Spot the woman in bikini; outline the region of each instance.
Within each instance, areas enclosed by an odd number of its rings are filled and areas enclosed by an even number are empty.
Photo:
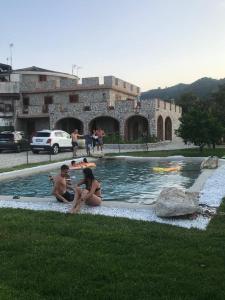
[[[83,170],[84,178],[76,185],[75,190],[76,190],[75,194],[76,196],[75,200],[75,204],[71,210],[70,212],[73,213],[77,213],[80,209],[82,202],[83,202],[88,205],[93,206],[97,206],[101,205],[102,200],[101,193],[101,186],[99,182],[95,178],[90,168],[86,168]],[[85,189],[81,189],[80,186],[82,185],[85,184]]]

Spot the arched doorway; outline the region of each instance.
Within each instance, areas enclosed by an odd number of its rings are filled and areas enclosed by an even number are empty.
[[[164,140],[163,139],[163,119],[161,115],[160,115],[157,120],[157,139],[160,141]]]
[[[165,120],[165,140],[172,140],[172,122],[170,118],[171,117],[167,117]]]
[[[143,141],[147,141],[147,139],[149,135],[148,125],[148,121],[145,117],[141,116],[136,116],[136,115],[127,119],[125,125],[125,139],[128,141],[135,141],[139,142]]]
[[[89,124],[89,129],[90,131],[95,130],[98,128],[100,128],[104,130],[106,134],[106,135],[119,134],[119,121],[111,117],[105,116],[101,116],[103,117],[98,117],[92,120]]]
[[[83,124],[79,119],[71,118],[65,118],[56,122],[55,128],[63,130],[69,133],[71,133],[74,129],[78,129],[79,133],[82,134],[83,134]]]
[[[120,135],[119,128],[120,130],[119,122],[118,120],[111,117],[105,116],[101,116],[103,117],[98,117],[92,120],[89,124],[89,129],[91,132],[96,129],[99,128],[103,129],[105,133],[104,142],[107,143],[119,143],[120,139]]]

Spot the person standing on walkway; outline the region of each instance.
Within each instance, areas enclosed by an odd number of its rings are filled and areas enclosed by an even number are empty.
[[[90,156],[91,155],[90,150],[91,152],[91,147],[93,147],[93,143],[92,136],[91,134],[86,134],[85,136],[84,134],[85,141],[85,145],[87,156]]]
[[[103,143],[104,145],[103,140],[103,138],[105,135],[104,129],[103,131],[101,128],[99,128],[96,130],[96,134],[98,137],[97,149],[99,152],[99,147],[102,152],[103,150]]]
[[[95,148],[95,147],[98,143],[98,136],[96,134],[96,130],[92,130],[92,147],[93,153]]]
[[[77,155],[78,143],[78,139],[81,137],[83,137],[83,135],[81,135],[78,133],[78,129],[73,129],[75,130],[71,133],[72,143],[73,153],[73,157],[76,157]]]

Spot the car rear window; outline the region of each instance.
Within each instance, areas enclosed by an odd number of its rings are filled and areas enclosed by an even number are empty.
[[[37,132],[35,136],[36,137],[49,137],[50,135],[50,133],[48,132]]]
[[[10,139],[14,138],[14,135],[11,133],[5,134],[1,133],[3,134],[0,134],[0,139]]]

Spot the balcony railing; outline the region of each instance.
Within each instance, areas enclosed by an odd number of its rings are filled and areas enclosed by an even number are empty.
[[[28,105],[24,105],[23,108],[22,112],[24,113],[22,114],[28,114],[29,112],[29,106]]]
[[[42,113],[48,113],[49,112],[49,108],[47,104],[44,104],[42,107]]]
[[[0,93],[9,94],[19,93],[20,91],[19,82],[0,82]]]

